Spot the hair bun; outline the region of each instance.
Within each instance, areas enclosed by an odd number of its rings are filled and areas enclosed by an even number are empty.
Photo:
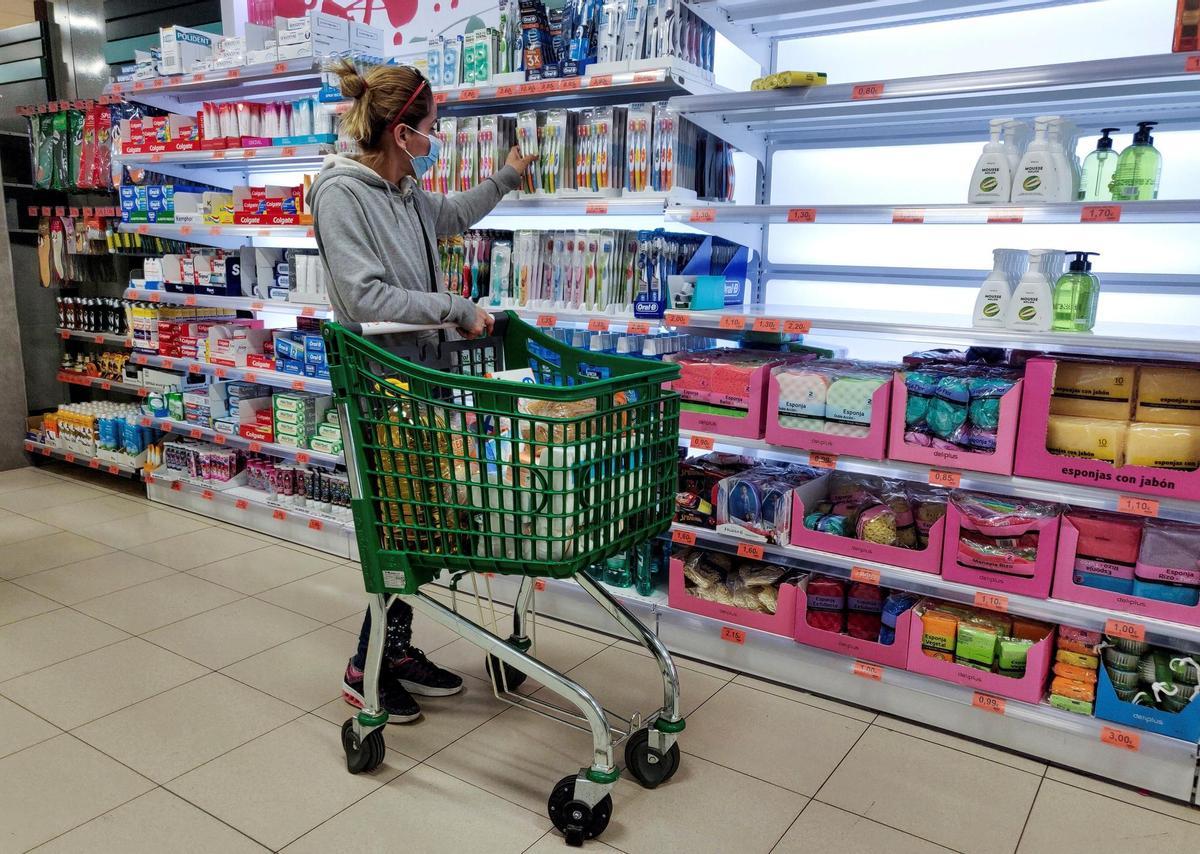
[[[343,96],[353,99],[358,99],[366,92],[368,88],[366,80],[359,73],[354,73],[341,76],[340,83],[340,91]]]

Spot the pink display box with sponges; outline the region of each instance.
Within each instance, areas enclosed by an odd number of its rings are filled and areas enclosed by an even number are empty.
[[[799,643],[875,663],[905,669],[909,654],[909,636],[912,630],[913,612],[911,607],[896,619],[895,640],[891,645],[855,638],[835,630],[821,628],[821,620],[814,626],[809,618],[826,612],[809,611],[808,585],[813,579],[805,579],[795,591],[796,611],[793,637]]]
[[[776,367],[771,370],[767,378],[767,396],[765,426],[765,439],[772,444],[829,454],[855,456],[860,458],[882,460],[886,453],[889,407],[892,391],[892,384],[885,382],[872,393],[870,406],[871,420],[866,435],[840,435],[826,426],[826,432],[784,426],[781,422],[780,400],[782,391],[778,371],[787,369]]]
[[[753,352],[745,350],[722,349],[669,355],[668,360],[676,362],[681,368],[681,376],[670,385],[681,397],[680,428],[712,432],[742,438],[760,438],[764,436],[766,409],[766,382],[772,367],[813,357]]]
[[[796,585],[791,583],[779,584],[776,614],[765,614],[722,604],[693,596],[687,591],[682,560],[674,556],[669,565],[668,605],[672,608],[786,637],[792,637],[796,612]]]
[[[942,559],[942,575],[946,580],[1003,592],[1040,598],[1048,597],[1054,573],[1060,516],[1056,514],[994,527],[973,522],[952,500],[947,508]],[[1007,554],[990,555],[985,550],[972,545],[973,541],[986,543],[995,539],[1015,541],[1024,536],[1036,537],[1036,556],[1030,561],[1014,560]]]

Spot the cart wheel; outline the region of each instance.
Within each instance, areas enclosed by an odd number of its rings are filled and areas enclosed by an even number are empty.
[[[485,669],[494,685],[497,691],[503,691],[506,684],[509,691],[515,691],[526,681],[527,675],[508,664],[501,662],[496,656],[488,655],[485,660]],[[502,673],[505,680],[502,682],[498,676]],[[513,639],[509,638],[508,643],[513,646]]]
[[[632,734],[626,743],[625,756],[627,769],[643,787],[652,789],[671,778],[678,768],[680,760],[680,750],[678,744],[673,744],[666,754],[661,754],[649,745],[649,730],[643,729]]]
[[[354,774],[371,772],[383,762],[386,749],[382,729],[376,729],[369,734],[364,741],[360,742],[353,729],[353,719],[344,722],[342,729],[342,743],[346,756],[347,768],[350,773]]]
[[[556,828],[563,833],[566,843],[573,847],[581,847],[584,840],[596,838],[604,831],[610,820],[612,812],[612,800],[609,794],[593,807],[574,799],[574,788],[577,775],[569,775],[558,782],[548,800],[548,814]]]

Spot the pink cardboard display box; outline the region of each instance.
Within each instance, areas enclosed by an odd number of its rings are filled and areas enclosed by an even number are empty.
[[[935,466],[1006,475],[1011,475],[1017,446],[1017,432],[1024,380],[1017,380],[1013,388],[1001,397],[995,452],[986,453],[957,449],[946,449],[927,447],[905,442],[905,415],[908,398],[908,390],[901,372],[896,373],[893,383],[888,448],[888,457],[893,460],[908,461]]]
[[[826,631],[812,627],[807,621],[806,578],[795,592],[796,606],[793,637],[799,643],[867,661],[902,669],[906,668],[909,655],[909,636],[913,628],[914,616],[913,608],[906,611],[897,619],[894,644],[889,645],[858,639],[845,634]]]
[[[735,362],[715,363],[686,358],[691,354],[681,354],[676,360],[681,369],[681,376],[671,384],[672,389],[680,393],[683,404],[680,413],[680,428],[718,433],[739,438],[760,438],[764,437],[766,381],[772,367],[789,361],[786,356],[766,361],[756,367]],[[687,402],[747,410],[745,416],[687,410]]]
[[[776,374],[772,370],[768,375],[767,386],[768,391],[765,422],[765,439],[772,444],[837,455],[849,455],[867,459],[883,459],[886,451],[891,384],[883,383],[871,397],[871,422],[868,435],[864,437],[841,436],[781,426],[779,419],[780,386]]]
[[[934,523],[929,532],[929,545],[924,551],[874,543],[863,540],[812,530],[803,525],[807,507],[812,507],[825,498],[828,490],[828,477],[823,477],[797,487],[793,493],[791,544],[817,550],[940,575],[946,517]]]
[[[1200,605],[1192,606],[1146,598],[1127,593],[1119,593],[1073,583],[1079,533],[1068,517],[1061,521],[1056,563],[1053,580],[1052,595],[1055,599],[1080,603],[1124,613],[1136,617],[1149,617],[1189,625],[1200,626]]]
[[[1084,459],[1051,454],[1046,447],[1050,401],[1053,394],[1056,360],[1036,357],[1027,363],[1025,372],[1026,394],[1022,408],[1017,448],[1016,475],[1125,491],[1200,501],[1200,470],[1188,471],[1125,465],[1118,468],[1108,461]]]
[[[792,637],[796,612],[796,585],[791,583],[780,584],[776,613],[771,615],[725,605],[696,597],[687,592],[682,560],[676,557],[670,560],[669,571],[668,604],[673,608],[787,637]]]
[[[1005,562],[997,558],[997,568],[993,570],[974,565],[966,565],[961,562],[960,545],[960,532],[971,525],[951,502],[946,513],[942,562],[942,576],[947,580],[983,588],[1038,598],[1048,597],[1055,569],[1056,551],[1060,521],[1060,516],[1033,521],[1021,526],[1006,526],[1002,531],[985,528],[979,529],[979,533],[991,536],[1016,535],[1036,530],[1038,534],[1037,556],[1032,566],[1002,566]]]
[[[1051,631],[1047,636],[1033,645],[1028,652],[1025,674],[1020,678],[1009,677],[925,655],[921,645],[923,631],[921,619],[914,610],[909,634],[907,670],[930,676],[987,693],[1035,704],[1042,702],[1055,651],[1055,632]]]

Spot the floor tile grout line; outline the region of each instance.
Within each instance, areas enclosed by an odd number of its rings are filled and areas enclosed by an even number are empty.
[[[105,554],[57,567],[28,574],[17,579],[8,580],[9,582],[21,587],[28,592],[36,594],[55,602],[64,607],[72,607],[114,593],[121,592],[158,579],[154,578],[141,581],[84,599],[74,603],[64,603],[36,590],[28,587],[20,583],[23,579],[32,578],[45,572],[66,569],[77,564],[102,557],[106,557],[116,552],[111,552]],[[178,574],[179,571],[153,560],[136,555],[131,555],[169,570],[171,574]],[[129,555],[130,553],[123,550],[119,550],[122,555]],[[158,578],[164,578],[169,576],[163,575]]]
[[[814,801],[815,797],[806,797],[805,802],[795,817],[789,823],[782,833],[775,841],[768,850],[768,854],[772,854],[779,846],[795,824],[798,822],[808,808]]]
[[[873,716],[872,721],[864,721],[849,714],[805,701],[803,698],[789,697],[759,688],[753,685],[732,680],[730,684],[756,691],[771,696],[795,702],[815,710],[837,715],[870,727],[879,716],[879,713],[868,710]],[[859,709],[862,707],[846,704],[839,700],[821,697],[817,695],[811,695],[835,704],[846,705],[850,708]],[[795,692],[804,693],[804,689],[791,686],[781,686]],[[738,673],[752,679],[758,679],[753,674]]]
[[[1019,851],[1024,835],[1027,829],[1038,799],[1046,779],[1043,775],[1043,778],[1039,780],[1038,787],[1032,799],[1019,835],[1013,850],[1013,854]]]
[[[837,763],[817,788],[811,798],[816,800],[823,789],[829,782],[841,766],[870,730],[873,724],[867,724],[854,742]]]
[[[452,772],[429,763],[428,759],[431,759],[438,754],[436,753],[417,764],[422,765],[480,791],[489,796],[494,797],[506,803],[519,808],[550,823],[549,817],[545,813],[529,809],[525,804],[519,803],[503,795],[485,788],[477,783],[459,776]],[[551,782],[547,788],[553,788],[555,783]],[[553,833],[554,829],[551,821],[551,828],[549,832]]]
[[[813,797],[812,801],[855,817],[889,829],[896,832],[933,845],[956,854],[964,854],[961,850],[945,844],[894,826],[878,819],[856,813],[843,807]]]
[[[1117,803],[1154,813],[1159,816],[1175,819],[1186,823],[1200,826],[1200,805],[1193,805],[1181,800],[1166,797],[1113,780],[1095,779],[1099,782],[1114,786],[1126,788],[1131,793],[1148,799],[1153,803],[1166,803],[1188,808],[1196,812],[1196,820],[1186,819],[1154,808],[1129,801],[1066,781],[1048,776],[1049,766],[1044,780],[1066,786],[1077,791],[1106,798]],[[1081,772],[1064,766],[1053,766],[1077,775],[1086,776]]]

